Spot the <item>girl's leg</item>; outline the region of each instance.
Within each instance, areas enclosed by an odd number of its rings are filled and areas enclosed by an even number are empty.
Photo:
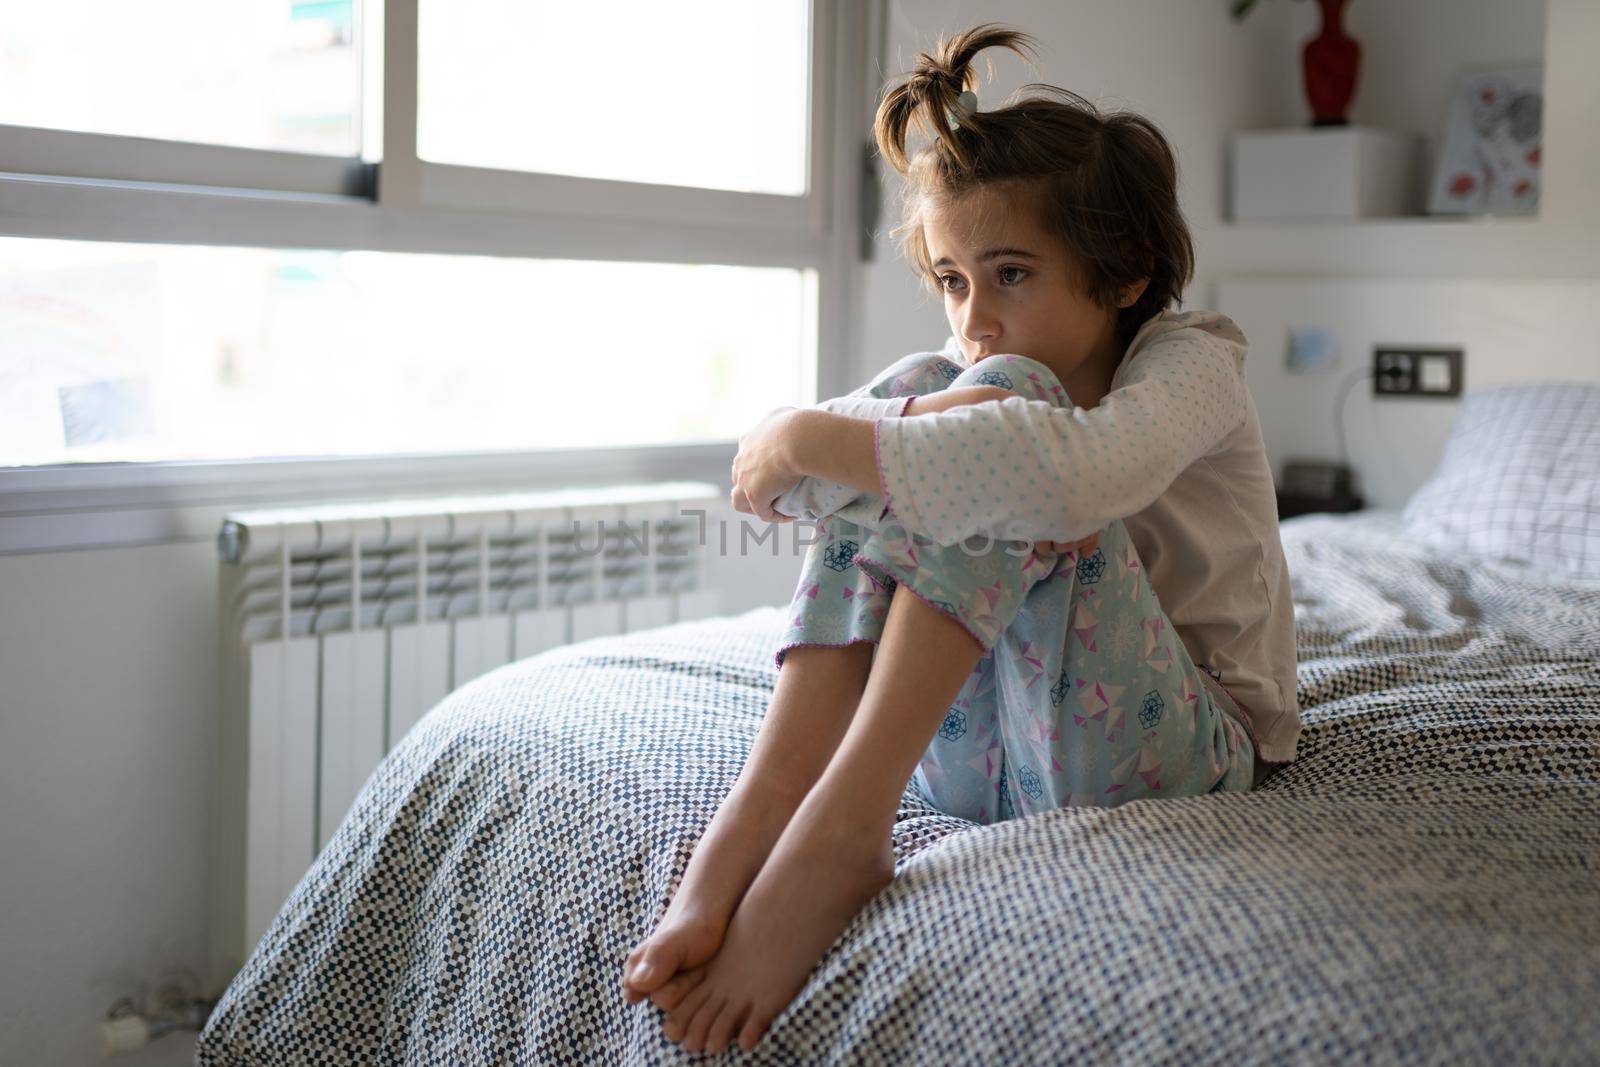
[[[927,800],[943,812],[983,824],[1011,817],[1003,745],[999,731],[1001,694],[997,687],[1001,657],[1010,655],[1027,662],[1037,660],[1040,650],[1027,642],[999,647],[1026,600],[1042,585],[1053,585],[1058,600],[1070,590],[1076,554],[1040,551],[1031,542],[998,540],[1001,529],[944,547],[885,518],[876,536],[863,544],[855,559],[860,569],[884,590],[909,590],[943,618],[960,626],[984,652],[946,712],[916,771],[915,786]],[[1066,393],[1048,367],[1024,357],[1002,355],[982,359],[950,381],[950,386],[987,385],[1005,389],[1025,398],[1066,405]]]
[[[709,965],[674,979],[659,1005],[671,1011],[663,1032],[689,1049],[720,1051],[741,1026],[740,1044],[749,1049],[770,1020],[788,1004],[809,971],[862,905],[893,877],[889,832],[904,785],[948,720],[957,697],[972,689],[994,701],[993,673],[975,670],[1018,611],[1029,589],[1059,572],[1057,558],[1014,543],[990,543],[980,553],[882,529],[853,544],[835,528],[817,545],[826,568],[803,574],[786,648],[806,639],[829,643],[872,636],[876,600],[889,600],[865,692],[840,749],[795,814],[734,914],[723,947]],[[1065,393],[1042,365],[998,356],[964,372],[948,384],[994,384],[1031,397],[1064,401]],[[992,780],[986,795],[992,806],[995,795]]]
[[[852,563],[858,549],[873,534],[836,513],[821,520],[820,539],[810,546],[790,611],[790,622],[775,656],[780,672],[774,695],[751,753],[735,785],[701,839],[669,908],[651,936],[630,951],[623,968],[624,998],[638,1004],[648,995],[658,1006],[672,1007],[691,986],[686,974],[712,956],[720,944],[731,914],[792,814],[831,758],[859,701],[888,607],[888,597]],[[897,362],[867,388],[870,395],[885,397],[919,395],[946,387],[961,370],[943,357],[920,353]],[[809,478],[793,495],[807,516],[837,508],[875,519],[882,508],[852,489]]]
[[[631,1003],[669,998],[674,1005],[681,989],[656,994],[674,975],[705,963],[717,952],[733,912],[796,809],[831,759],[853,716],[867,680],[874,647],[864,641],[840,648],[806,647],[790,649],[754,745],[739,778],[696,845],[684,877],[652,934],[629,953],[624,966],[624,997]]]
[[[983,651],[962,626],[918,598],[901,590],[893,594],[882,636],[859,707],[832,761],[800,806],[735,913],[722,949],[664,1023],[664,1035],[691,1050],[722,1051],[734,1037],[746,1051],[754,1046],[772,1018],[781,1013],[804,984],[809,973],[860,910],[894,876],[890,832],[905,783]]]
[[[1218,685],[1195,664],[1159,602],[1124,523],[1118,519],[1102,529],[1098,549],[1075,564],[1070,582],[1046,582],[1032,588],[996,650],[997,721],[991,730],[1003,750],[1002,817],[1019,817],[1064,806],[1115,806],[1137,799],[1191,796],[1207,792],[1249,790],[1255,755],[1247,718]],[[960,748],[947,760],[938,741],[929,754],[948,786],[954,789],[963,776]]]

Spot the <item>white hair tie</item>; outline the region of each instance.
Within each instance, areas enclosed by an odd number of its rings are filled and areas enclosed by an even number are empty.
[[[969,90],[961,92],[958,96],[956,106],[948,110],[953,125],[959,126],[961,122],[969,118],[978,111],[978,101],[975,93]]]

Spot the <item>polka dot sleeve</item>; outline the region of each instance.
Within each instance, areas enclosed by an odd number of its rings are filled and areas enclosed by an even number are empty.
[[[874,419],[899,416],[914,397],[877,398],[852,394],[846,396],[823,401],[813,406],[833,413],[856,418]]]
[[[908,528],[946,546],[982,532],[1003,539],[1075,540],[1146,508],[1193,462],[1217,450],[1248,415],[1248,391],[1244,380],[1245,336],[1230,319],[1215,312],[1168,312],[1141,331],[1113,380],[1113,387],[1095,408],[1058,407],[1046,401],[1016,397],[879,423],[877,447],[880,480],[895,517]]]

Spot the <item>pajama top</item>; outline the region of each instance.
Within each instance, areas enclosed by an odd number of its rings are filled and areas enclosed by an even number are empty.
[[[1244,380],[1247,338],[1232,320],[1216,311],[1165,311],[1152,316],[1134,336],[1104,398],[1091,410],[1014,397],[912,417],[898,417],[911,400],[852,394],[816,405],[838,414],[875,419],[876,464],[887,512],[907,529],[947,546],[982,533],[1017,539],[1074,541],[1122,518],[1159,600],[1194,662],[1224,686],[1251,718],[1264,762],[1292,762],[1301,726],[1296,689],[1296,639],[1290,580],[1279,536],[1274,484],[1253,400]],[[967,365],[952,335],[942,354]]]

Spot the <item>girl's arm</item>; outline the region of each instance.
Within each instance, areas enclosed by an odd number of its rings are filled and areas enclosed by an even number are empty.
[[[1217,315],[1217,333],[1195,327],[1179,330],[1129,364],[1125,384],[1105,396],[1094,409],[1064,408],[1015,396],[902,418],[854,419],[812,409],[792,424],[775,413],[744,437],[735,467],[735,507],[773,520],[769,502],[797,479],[811,473],[880,495],[903,527],[948,546],[979,532],[1010,539],[1073,541],[1149,506],[1186,466],[1210,452],[1245,419],[1250,399],[1243,378],[1244,338],[1230,320]]]
[[[792,466],[773,461],[759,490],[748,484],[734,487],[734,505],[775,522],[795,518],[816,520],[835,515],[873,529],[886,511],[875,480],[867,488],[858,477],[852,481],[835,480],[814,471],[796,475]],[[822,412],[871,422],[881,418],[897,418],[910,411],[946,410],[958,402],[975,402],[1002,391],[986,387],[976,390],[964,389],[931,405],[907,393],[909,382],[925,379],[930,352],[916,352],[899,358],[867,383],[844,396],[823,401],[808,408],[798,422],[804,424]],[[748,434],[744,447],[759,451]],[[777,485],[776,495],[769,496],[768,480]],[[776,461],[778,455],[769,448],[768,455]],[[788,477],[786,485],[777,480]]]
[[[876,418],[837,413],[827,409],[832,404],[847,410],[871,411],[870,405],[879,403],[901,408],[906,416],[939,412],[1014,395],[993,385],[947,389],[925,396],[882,400],[854,395],[807,408],[776,408],[741,438],[734,466],[733,503],[737,510],[771,521],[788,521],[794,517],[775,512],[771,503],[806,476],[848,485],[862,493],[882,496],[874,443]]]

